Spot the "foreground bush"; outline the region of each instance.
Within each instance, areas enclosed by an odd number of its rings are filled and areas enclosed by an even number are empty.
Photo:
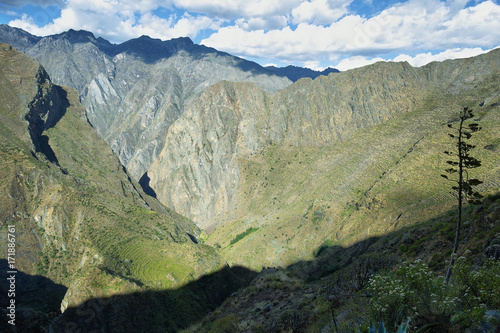
[[[428,266],[420,260],[404,264],[395,270],[378,273],[371,277],[367,289],[371,296],[371,307],[372,315],[384,319],[389,327],[394,327],[406,318],[411,318],[412,326],[426,329],[432,331],[442,331],[454,325],[458,325],[462,328],[481,325],[485,320],[486,311],[500,309],[500,260],[486,259],[481,267],[474,267],[468,252],[464,256],[457,258],[455,272],[450,284],[446,284],[444,277],[434,275]]]

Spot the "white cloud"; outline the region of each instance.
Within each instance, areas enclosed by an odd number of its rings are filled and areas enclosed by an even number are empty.
[[[437,0],[411,0],[393,6],[370,18],[353,15],[347,15],[328,25],[321,25],[305,22],[298,25],[295,30],[288,27],[267,31],[263,29],[253,30],[237,25],[224,27],[201,42],[205,45],[243,56],[253,56],[274,57],[283,61],[306,61],[311,59],[325,61],[334,55],[348,58],[357,54],[369,58],[391,53],[412,51],[443,50],[457,47],[466,48],[480,47],[489,48],[497,46],[500,39],[500,6],[492,1],[486,1],[464,9],[465,1],[449,2],[445,3]],[[302,13],[291,19],[299,18],[313,20],[313,2],[304,2],[291,12]],[[304,9],[308,6],[312,8],[309,13]]]
[[[361,67],[375,63],[381,61],[386,61],[382,58],[378,57],[370,59],[367,58],[362,56],[355,56],[348,58],[344,59],[336,65],[334,67],[339,70],[341,71],[345,71],[351,69]]]
[[[321,66],[319,61],[315,60],[310,60],[312,61],[307,61],[303,62],[303,67],[305,67],[313,70],[320,71],[324,70],[326,68]]]
[[[398,62],[402,61],[406,61],[415,67],[419,67],[427,64],[434,61],[442,61],[447,59],[451,59],[466,58],[476,56],[487,52],[491,50],[484,50],[480,48],[454,48],[435,54],[429,53],[431,52],[417,54],[417,55],[413,57],[403,54],[399,55],[392,60]]]
[[[344,71],[355,68],[361,67],[381,61],[407,62],[414,67],[420,67],[434,61],[443,61],[449,59],[467,58],[472,57],[491,51],[491,49],[485,50],[478,48],[454,48],[434,54],[430,52],[422,53],[412,56],[404,54],[399,55],[392,59],[385,59],[378,57],[370,58],[362,56],[355,56],[343,59],[334,67],[340,70]]]
[[[259,17],[252,17],[247,19],[243,18],[238,19],[235,21],[235,25],[246,31],[261,30],[271,30],[280,29],[287,26],[288,21],[286,16],[280,15],[282,16],[276,15],[277,16],[265,17],[267,18]]]
[[[319,25],[329,25],[336,21],[343,16],[348,13],[348,7],[353,0],[346,1],[340,0],[312,0],[310,1],[305,1],[291,11],[292,17],[292,22],[295,24],[307,22]]]
[[[187,13],[180,17],[172,16],[168,18],[161,18],[151,13],[154,9],[158,8],[157,0],[143,1],[139,2],[130,0],[67,0],[66,7],[61,10],[60,17],[41,27],[37,23],[34,18],[25,14],[19,19],[11,21],[9,25],[21,28],[33,34],[42,36],[59,33],[71,29],[82,29],[90,31],[113,42],[120,42],[143,35],[148,35],[155,38],[168,39],[185,36],[194,38],[202,29],[218,29],[223,21],[210,19],[206,16],[193,16]]]
[[[283,15],[283,13],[287,13],[305,0],[220,0],[173,0],[173,4],[179,8],[183,8],[187,10],[208,15],[212,17],[217,17],[227,19],[232,19],[256,17],[267,17],[277,15]]]

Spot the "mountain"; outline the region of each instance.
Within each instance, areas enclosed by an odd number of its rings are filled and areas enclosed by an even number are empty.
[[[78,90],[85,109],[87,118],[99,135],[105,139],[135,180],[139,181],[163,147],[165,135],[169,127],[200,94],[207,87],[222,80],[254,82],[267,92],[274,92],[291,84],[291,81],[264,68],[255,63],[203,46],[194,44],[189,38],[181,38],[164,41],[144,36],[115,45],[86,31],[76,31],[72,30],[56,35],[44,37],[35,37],[19,29],[0,24],[0,42],[6,42],[40,62],[50,75],[54,83],[70,86]]]
[[[331,73],[337,73],[341,72],[337,69],[329,67],[321,71],[311,70],[313,69],[299,67],[291,65],[284,67],[269,66],[265,66],[265,68],[281,76],[285,76],[293,82],[295,82],[302,78],[309,78],[314,79],[320,75],[327,76]]]
[[[366,296],[368,278],[378,270],[391,269],[402,261],[422,260],[438,274],[444,271],[454,237],[457,205],[449,184],[439,176],[447,168],[445,151],[455,148],[447,125],[458,122],[458,111],[469,106],[483,130],[472,135],[473,153],[483,164],[469,175],[484,182],[476,188],[486,196],[481,206],[465,208],[461,251],[470,250],[473,256],[472,272],[488,257],[499,257],[500,123],[500,48],[473,58],[435,62],[419,68],[404,63],[377,63],[366,67],[295,82],[271,75],[252,63],[195,44],[184,38],[164,42],[144,36],[116,46],[85,31],[72,31],[41,38],[1,25],[0,35],[41,61],[43,66],[7,45],[0,47],[0,113],[1,239],[7,239],[8,225],[16,224],[19,280],[41,285],[40,293],[19,306],[24,326],[41,322],[42,331],[62,332],[77,328],[86,331],[275,331],[328,331],[332,318],[360,319],[367,326],[371,301],[358,299],[336,318],[334,314],[354,293]],[[497,270],[482,276],[493,286],[498,286]],[[468,301],[458,288],[453,302],[459,307]],[[65,81],[79,89],[58,85],[51,79]],[[354,292],[343,284],[356,285]],[[498,302],[487,305],[497,310]]]
[[[77,91],[71,88],[54,85],[41,65],[9,45],[0,43],[0,152],[1,202],[0,237],[5,240],[15,226],[15,269],[19,271],[19,281],[26,290],[16,299],[19,318],[27,318],[19,330],[35,332],[38,319],[44,328],[57,312],[73,307],[93,297],[107,297],[117,293],[145,292],[159,288],[176,288],[204,275],[226,269],[225,262],[212,247],[198,243],[201,231],[193,222],[166,208],[155,199],[145,194],[137,183],[133,181],[105,141],[101,139],[88,123]],[[8,247],[0,249],[3,277]],[[2,316],[5,311],[7,298],[2,297]],[[41,287],[37,292],[26,293],[34,288],[33,282]],[[202,314],[208,308],[200,306],[198,310]]]
[[[428,218],[447,210],[455,201],[439,176],[446,166],[442,152],[450,147],[445,124],[456,119],[457,111],[466,106],[474,109],[483,129],[477,139],[478,155],[486,166],[476,171],[484,182],[482,190],[499,188],[500,157],[496,149],[483,149],[499,142],[499,83],[500,49],[473,58],[433,63],[417,69],[406,63],[381,63],[312,80],[303,79],[271,96],[252,83],[221,82],[208,88],[169,129],[164,148],[148,170],[151,185],[161,202],[192,219],[202,228],[213,230],[207,242],[217,247],[230,264],[238,264],[255,269],[264,266],[284,266],[313,256],[313,251],[324,243],[344,245]],[[246,236],[241,240],[233,242],[238,235]]]

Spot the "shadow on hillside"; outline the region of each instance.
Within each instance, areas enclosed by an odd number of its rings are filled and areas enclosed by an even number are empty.
[[[50,317],[54,317],[60,310],[60,306],[67,289],[64,285],[57,284],[45,277],[30,275],[18,270],[13,270],[9,268],[7,259],[0,259],[0,290],[1,294],[0,301],[2,320],[0,320],[0,332],[44,332],[43,328],[49,325],[50,321]],[[14,300],[15,310],[15,317],[11,318],[6,315],[11,312],[7,308],[12,300]],[[14,319],[15,326],[11,325],[6,321]]]
[[[428,219],[378,236],[373,236],[360,241],[346,248],[337,245],[331,246],[322,245],[313,252],[315,259],[308,261],[300,261],[287,267],[289,272],[305,281],[316,281],[344,269],[352,264],[351,268],[360,273],[358,269],[369,270],[365,273],[370,274],[379,270],[392,268],[402,260],[424,259],[432,270],[444,273],[451,255],[455,238],[457,218],[457,209],[454,208]],[[477,206],[467,204],[463,208],[463,219],[460,232],[459,254],[469,250],[479,255],[487,257],[500,258],[500,245],[497,245],[497,240],[500,230],[498,223],[500,219],[500,192],[485,198],[482,204]],[[344,276],[354,272],[344,272]],[[355,279],[353,275],[348,279]]]
[[[239,289],[248,285],[257,273],[242,267],[226,267],[224,269],[201,278],[175,290],[150,291],[121,295],[115,295],[108,298],[97,298],[89,300],[76,307],[68,308],[64,313],[53,320],[51,326],[54,333],[63,332],[176,332],[198,322],[206,315],[217,308],[222,302]]]
[[[70,104],[67,98],[67,93],[61,86],[54,86],[54,95],[50,102],[55,104],[47,111],[47,106],[43,103],[49,103],[41,98],[41,101],[35,100],[30,105],[30,110],[25,117],[29,124],[28,128],[36,153],[41,153],[51,162],[59,167],[59,162],[52,148],[49,143],[49,137],[43,134],[46,130],[54,127],[62,118],[65,115]],[[46,117],[46,121],[42,119]]]
[[[226,267],[222,270],[202,277],[178,289],[150,291],[100,298],[91,299],[76,307],[68,308],[63,314],[52,320],[51,326],[52,332],[177,332],[202,321],[205,316],[214,310],[239,289],[247,287],[258,273],[243,267]],[[404,259],[410,260],[424,257],[431,266],[438,271],[443,269],[452,247],[457,213],[453,210],[428,220],[390,232],[378,237],[370,237],[345,248],[340,246],[323,246],[315,251],[315,259],[298,262],[285,268],[286,272],[305,281],[318,281],[325,277],[334,277],[333,273],[341,273],[340,277],[360,289],[369,275],[381,269],[388,269]],[[500,248],[493,240],[500,227],[494,223],[500,218],[500,195],[490,199],[493,204],[489,207],[467,207],[464,213],[469,222],[463,224],[460,251],[473,247],[487,256],[499,256]]]
[[[54,333],[75,332],[177,332],[202,321],[204,317],[221,305],[224,301],[239,289],[247,287],[258,273],[243,267],[227,267],[215,273],[205,276],[178,289],[170,290],[141,292],[124,295],[115,295],[108,298],[97,298],[89,300],[77,307],[69,308],[61,315],[52,321],[51,328]],[[325,247],[320,251],[314,251],[317,255],[315,259],[308,261],[302,261],[285,268],[289,272],[305,281],[317,280],[349,265],[358,257],[373,250],[372,246],[379,241],[382,237],[371,237],[346,248],[338,246]],[[401,231],[382,236],[392,238]],[[265,270],[265,272],[274,271],[277,269]]]
[[[157,199],[157,195],[153,188],[150,185],[150,179],[147,172],[143,174],[138,183],[142,188],[145,193],[150,196],[156,199]]]
[[[53,320],[51,324],[51,333],[74,332],[176,332],[201,322],[206,315],[213,311],[234,293],[240,289],[248,286],[258,273],[243,267],[226,267],[219,271],[202,277],[178,289],[157,291],[150,291],[121,295],[115,295],[108,298],[99,298],[91,299],[76,307],[68,308],[64,313]],[[319,256],[312,260],[299,262],[290,266],[286,270],[296,276],[309,281],[316,280],[350,264],[359,256],[369,251],[370,246],[379,241],[381,237],[372,237],[346,248],[339,246],[332,246],[324,249]],[[276,271],[273,269],[264,271]]]

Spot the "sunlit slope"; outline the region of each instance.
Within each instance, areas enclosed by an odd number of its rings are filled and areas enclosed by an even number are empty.
[[[434,217],[456,204],[456,200],[450,193],[452,185],[439,176],[446,167],[447,156],[441,152],[453,149],[453,141],[449,138],[446,123],[458,120],[458,111],[467,106],[473,109],[483,130],[475,134],[471,142],[478,146],[472,153],[482,161],[483,166],[469,172],[485,182],[478,190],[485,192],[500,188],[500,155],[498,146],[500,142],[499,77],[497,69],[492,68],[492,72],[482,74],[482,79],[474,81],[468,72],[461,88],[456,88],[461,77],[443,83],[443,87],[425,90],[411,109],[379,123],[357,131],[346,140],[328,145],[297,145],[278,141],[263,148],[260,153],[239,157],[240,182],[235,207],[231,214],[234,218],[220,224],[210,236],[207,243],[221,248],[221,253],[232,264],[245,264],[255,268],[273,265],[287,265],[295,261],[310,258],[322,244],[347,246],[367,237],[381,234]],[[420,71],[435,70],[432,64]]]
[[[200,231],[191,221],[164,207],[155,199],[148,197],[136,183],[132,181],[106,142],[99,137],[88,123],[77,92],[72,89],[53,85],[43,67],[6,44],[0,46],[0,145],[1,237],[5,238],[8,224],[16,226],[17,268],[29,274],[45,276],[69,288],[63,307],[76,304],[90,297],[143,289],[176,287],[223,267],[224,262],[210,246],[195,243]],[[6,247],[0,254],[5,258]]]

